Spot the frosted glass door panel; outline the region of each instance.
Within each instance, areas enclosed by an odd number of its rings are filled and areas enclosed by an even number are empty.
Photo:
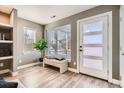
[[[102,34],[98,35],[85,35],[83,39],[83,44],[102,44],[103,43],[103,39]]]
[[[102,60],[90,59],[84,58],[83,61],[83,66],[88,68],[93,69],[102,70],[103,68],[103,64]]]
[[[84,24],[83,29],[84,27],[84,32],[95,32],[102,31],[103,27],[103,22],[101,21],[95,21],[97,22],[87,23],[89,24]]]
[[[95,56],[102,57],[103,55],[103,48],[101,47],[85,47],[83,48],[84,52],[83,51],[84,55]]]

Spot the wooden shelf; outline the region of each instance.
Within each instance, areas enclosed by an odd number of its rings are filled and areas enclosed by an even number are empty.
[[[12,59],[14,57],[12,56],[8,56],[4,57],[0,57],[0,60]]]
[[[13,28],[13,26],[12,25],[0,23],[0,27],[3,28]]]
[[[0,40],[0,43],[13,43],[13,41],[7,40]]]

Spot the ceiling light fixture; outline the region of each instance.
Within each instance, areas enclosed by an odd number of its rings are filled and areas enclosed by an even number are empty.
[[[56,17],[56,15],[54,15],[50,17],[51,19]]]

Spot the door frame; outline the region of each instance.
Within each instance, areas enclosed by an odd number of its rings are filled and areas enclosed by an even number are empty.
[[[123,26],[124,22],[124,12],[123,14],[124,9],[124,5],[121,5],[120,8],[120,75],[121,79],[120,82],[120,86],[124,88],[124,74],[123,69],[124,65],[123,61],[123,57],[122,53],[124,52],[123,50],[124,50],[122,43],[123,42],[122,37],[122,32],[124,28]]]
[[[81,19],[77,21],[77,73],[80,73],[80,50],[79,52],[80,46],[80,41],[79,43],[80,39],[80,27],[79,26],[80,22],[88,20],[95,18],[104,16],[108,16],[108,25],[107,23],[108,27],[108,34],[107,32],[108,36],[108,43],[107,47],[108,51],[108,56],[109,56],[107,60],[108,60],[107,67],[108,80],[109,82],[113,82],[112,79],[112,11],[110,11],[105,13],[104,13],[89,17]]]

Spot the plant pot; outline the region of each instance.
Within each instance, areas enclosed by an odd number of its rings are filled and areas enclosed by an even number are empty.
[[[38,61],[43,62],[44,52],[45,51],[41,51],[41,58],[38,59],[40,60]]]
[[[39,61],[42,62],[43,62],[43,58],[39,58]]]

